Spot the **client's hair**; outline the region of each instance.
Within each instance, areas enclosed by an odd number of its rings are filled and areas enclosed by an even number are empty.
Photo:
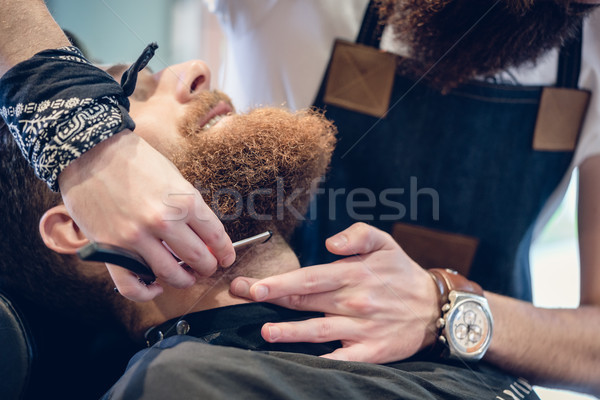
[[[45,211],[62,202],[60,194],[52,192],[45,183],[35,177],[32,169],[22,155],[4,121],[0,117],[0,188],[1,192],[0,219],[3,225],[0,231],[0,286],[5,290],[49,309],[60,310],[66,314],[76,314],[90,320],[102,320],[112,315],[110,302],[104,306],[97,298],[96,293],[111,293],[111,287],[108,274],[104,274],[106,279],[89,279],[83,284],[85,278],[79,270],[80,262],[75,256],[59,254],[47,248],[41,238],[38,228],[39,220]],[[103,268],[103,264],[98,264],[98,268]]]

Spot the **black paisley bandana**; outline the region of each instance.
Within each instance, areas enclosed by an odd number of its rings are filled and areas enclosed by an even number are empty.
[[[128,114],[129,106],[128,97],[135,87],[137,74],[152,57],[157,46],[151,43],[125,74],[127,78],[123,80],[126,91],[109,75],[91,64],[75,46],[43,51],[13,67],[0,80],[0,114],[38,177],[46,182],[52,190],[58,191],[58,176],[69,164],[97,144],[113,135],[126,129],[134,130],[135,124]]]

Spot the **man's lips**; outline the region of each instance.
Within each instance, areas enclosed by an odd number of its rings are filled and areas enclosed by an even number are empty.
[[[232,106],[226,102],[221,99],[199,122],[199,126],[201,129],[208,128],[218,121],[211,121],[217,118],[233,112]]]

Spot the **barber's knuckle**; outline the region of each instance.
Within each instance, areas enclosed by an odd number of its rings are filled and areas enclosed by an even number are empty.
[[[216,244],[217,244],[223,240],[225,236],[225,232],[223,227],[221,227],[223,226],[219,224],[212,227],[211,228],[207,233],[203,234],[203,239],[205,243]]]
[[[186,253],[185,256],[185,261],[189,264],[195,265],[199,265],[206,262],[207,263],[209,262],[209,258],[203,249],[195,248],[188,248]]]
[[[355,228],[357,232],[364,235],[369,233],[371,229],[371,226],[366,223],[362,222],[359,222],[355,224]]]
[[[360,242],[370,241],[372,237],[374,232],[372,226],[369,225],[363,222],[356,223],[355,234],[357,238]]]
[[[331,336],[331,334],[333,330],[333,326],[331,322],[327,320],[323,320],[318,326],[317,331],[317,338],[320,340],[328,340]]]
[[[193,265],[193,269],[203,276],[210,276],[216,271],[218,264],[215,258],[211,256],[209,256],[202,259],[200,259],[191,264]]]
[[[156,277],[160,280],[166,282],[171,286],[178,289],[184,289],[188,288],[194,284],[195,280],[193,277],[185,272],[177,272],[177,270],[173,268],[166,268],[155,272]]]
[[[157,279],[166,281],[172,278],[173,276],[169,268],[159,268],[161,269],[157,269],[153,270],[154,273]]]
[[[204,265],[203,274],[203,275],[207,276],[211,276],[212,275],[216,272],[218,267],[218,263],[216,261],[212,261]]]
[[[167,233],[170,229],[172,225],[168,219],[165,214],[157,211],[153,211],[155,212],[148,213],[146,217],[146,223],[152,230]]]
[[[296,307],[297,308],[301,307],[305,304],[307,300],[307,296],[305,295],[293,295],[289,297],[289,302],[292,307]]]
[[[369,226],[366,223],[362,222],[357,222],[353,224],[353,228],[357,230],[365,229],[365,227]]]
[[[183,207],[188,209],[189,210],[193,209],[193,208],[198,201],[199,196],[196,196],[188,193],[188,194],[183,195],[178,197],[178,203]]]
[[[135,245],[139,243],[142,239],[144,231],[139,225],[131,224],[127,226],[120,229],[120,235],[125,243],[131,245]]]
[[[319,276],[317,272],[309,267],[302,269],[304,274],[303,284],[305,288],[305,289],[309,290],[313,288],[317,285],[319,284]]]
[[[373,314],[376,310],[376,304],[372,296],[368,294],[363,294],[354,296],[346,301],[346,307],[352,310],[356,313],[360,315],[369,315]]]
[[[205,276],[209,276],[213,274],[217,269],[218,265],[217,261],[213,258],[209,258],[201,262],[199,265],[201,269],[199,272],[203,275]]]

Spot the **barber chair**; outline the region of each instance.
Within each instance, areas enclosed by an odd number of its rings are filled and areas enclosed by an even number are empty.
[[[0,400],[52,398],[69,399],[96,399],[102,396],[123,373],[130,357],[139,349],[139,345],[132,342],[124,331],[114,326],[92,326],[80,320],[41,308],[12,293],[0,290]]]
[[[13,302],[6,294],[0,292],[0,398],[8,400],[17,399],[23,399],[31,376],[34,353],[33,343],[31,335],[27,326]]]

